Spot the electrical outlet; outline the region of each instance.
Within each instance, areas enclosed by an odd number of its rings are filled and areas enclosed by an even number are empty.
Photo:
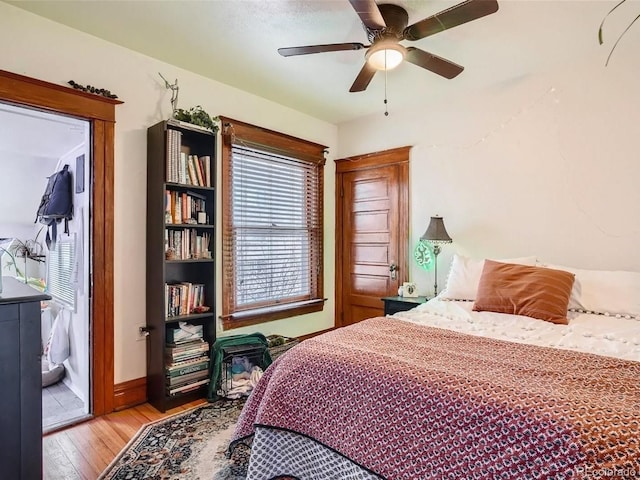
[[[139,341],[145,341],[149,334],[149,333],[147,329],[147,325],[143,323],[136,325],[136,335],[137,333],[136,340]]]

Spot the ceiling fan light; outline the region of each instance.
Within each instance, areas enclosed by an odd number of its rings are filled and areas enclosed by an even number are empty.
[[[390,70],[395,68],[405,59],[406,50],[402,45],[395,43],[383,43],[373,46],[369,49],[366,55],[367,61],[372,67],[378,70]]]

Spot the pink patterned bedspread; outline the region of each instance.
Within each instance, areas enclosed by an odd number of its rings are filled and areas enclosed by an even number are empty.
[[[388,479],[471,478],[560,478],[640,477],[640,363],[607,357],[478,337],[389,318],[375,318],[304,341],[285,354],[269,368],[245,405],[234,435],[234,442],[252,437],[255,424],[301,434],[324,445],[366,469]]]

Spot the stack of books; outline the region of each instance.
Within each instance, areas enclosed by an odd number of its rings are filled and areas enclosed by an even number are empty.
[[[166,181],[172,183],[176,183],[201,187],[211,187],[211,157],[208,155],[200,156],[192,154],[182,149],[182,132],[172,129],[167,129],[166,172]]]
[[[165,367],[166,387],[169,395],[183,394],[197,389],[209,383],[210,378],[209,371],[209,343],[203,340],[202,326],[182,325],[178,328],[167,328],[167,342],[165,350]]]
[[[204,252],[210,255],[209,247],[211,238],[211,234],[206,232],[200,232],[195,229],[171,230],[165,229],[165,255],[167,259],[174,260],[182,260],[207,258]]]
[[[165,310],[167,313],[167,317],[172,317],[192,314],[199,311],[200,307],[204,307],[204,284],[196,284],[188,282],[181,282],[172,284],[165,284]]]
[[[200,194],[190,191],[184,192],[180,192],[173,190],[165,189],[165,223],[178,225],[183,224],[196,224],[198,220],[198,214],[203,211],[206,215],[206,197]]]
[[[180,131],[172,129],[167,129],[166,136],[167,134],[166,149],[166,164],[165,168],[166,174],[166,181],[169,182],[179,183],[178,168],[180,161],[180,152],[182,141],[182,134]]]

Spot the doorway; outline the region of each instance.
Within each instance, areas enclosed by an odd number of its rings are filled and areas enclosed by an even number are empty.
[[[42,393],[42,421],[44,433],[67,426],[91,415],[90,378],[90,343],[89,274],[91,265],[90,246],[91,151],[90,124],[84,120],[0,102],[0,171],[4,172],[0,180],[0,247],[0,270],[3,276],[12,276],[36,289],[47,292],[53,298],[41,306]],[[67,222],[61,222],[54,243],[47,247],[46,237],[53,229],[34,221],[49,176],[66,167],[72,176],[71,197],[73,204],[73,217]]]
[[[397,295],[398,287],[408,279],[409,197],[408,168],[410,146],[391,150],[336,160],[336,326],[345,326],[369,318],[383,315],[384,308],[381,297]]]
[[[121,101],[77,91],[70,88],[0,70],[0,100],[14,105],[31,107],[87,120],[91,125],[91,147],[93,163],[92,193],[91,252],[93,270],[91,275],[92,295],[90,302],[93,322],[90,337],[92,355],[90,387],[93,415],[98,416],[114,411],[115,401],[113,376],[114,372],[113,355],[113,237],[114,221],[113,214],[114,154],[114,136],[115,108]]]

